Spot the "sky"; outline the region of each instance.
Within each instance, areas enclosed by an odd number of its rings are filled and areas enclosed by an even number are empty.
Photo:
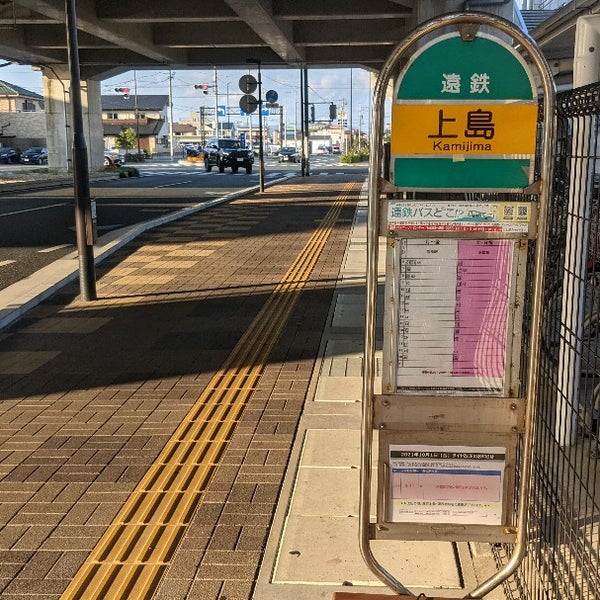
[[[315,120],[328,119],[330,102],[336,104],[339,112],[344,108],[350,119],[350,104],[352,108],[352,125],[365,131],[369,129],[370,113],[370,75],[366,70],[342,68],[338,69],[308,69],[309,102],[315,102]],[[199,111],[200,106],[214,107],[215,101],[213,90],[214,70],[172,70],[173,116],[175,122],[189,118],[190,113]],[[300,71],[296,69],[271,69],[263,68],[261,72],[263,97],[269,89],[278,93],[278,103],[284,107],[285,121],[289,127],[295,122],[300,129]],[[118,76],[102,81],[102,94],[115,94],[115,87],[130,87],[130,94],[134,93],[136,81],[138,94],[168,94],[169,71],[138,70],[126,72]],[[241,92],[238,84],[241,76],[250,73],[257,77],[256,69],[238,70],[217,70],[218,105],[226,105],[229,91],[229,106],[237,109]],[[43,93],[41,72],[33,71],[29,65],[9,65],[0,69],[0,79],[38,93]],[[210,86],[208,95],[204,95],[201,90],[193,87],[204,83]],[[267,118],[276,121],[272,125],[278,126],[279,116]]]

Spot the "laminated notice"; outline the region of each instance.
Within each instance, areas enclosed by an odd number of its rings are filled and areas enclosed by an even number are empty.
[[[502,525],[503,483],[507,449],[500,447],[390,445],[389,450],[390,482],[388,519],[392,522],[416,522],[458,524]]]

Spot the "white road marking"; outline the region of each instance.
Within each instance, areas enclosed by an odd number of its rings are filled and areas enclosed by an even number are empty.
[[[44,210],[67,205],[67,203],[62,202],[62,203],[33,208],[26,209],[15,211],[4,213],[0,213],[0,217],[4,217],[31,212],[39,211],[40,210]]]
[[[67,247],[72,246],[69,244],[64,244],[56,246],[40,250],[38,250],[38,253],[49,253]]]

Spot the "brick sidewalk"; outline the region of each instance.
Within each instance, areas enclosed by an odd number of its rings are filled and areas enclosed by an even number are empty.
[[[0,438],[0,554],[0,595],[3,600],[59,598],[93,547],[271,293],[350,178],[330,176],[276,186],[266,192],[190,216],[146,233],[102,263],[98,269],[98,301],[86,304],[77,299],[77,285],[64,289],[0,335],[0,388],[2,431]],[[250,598],[326,318],[360,187],[356,185],[276,346],[203,499],[154,597],[161,600],[178,598],[244,600]]]

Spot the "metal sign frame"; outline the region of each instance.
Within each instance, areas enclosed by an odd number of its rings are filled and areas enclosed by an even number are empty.
[[[508,21],[490,14],[469,12],[448,14],[425,22],[395,48],[379,74],[374,93],[370,146],[371,150],[368,192],[366,301],[361,464],[361,486],[359,515],[360,547],[364,560],[376,576],[398,594],[410,594],[409,590],[379,563],[371,549],[372,539],[431,539],[501,541],[513,543],[513,552],[507,564],[464,597],[481,598],[508,578],[518,567],[526,552],[528,508],[532,472],[543,286],[549,200],[552,177],[552,141],[555,135],[554,108],[555,87],[549,66],[533,40]],[[544,97],[540,168],[541,179],[515,192],[537,195],[531,198],[535,224],[522,228],[505,227],[496,213],[486,217],[494,225],[484,239],[510,239],[513,247],[514,288],[511,293],[511,310],[518,310],[524,282],[523,257],[528,239],[535,239],[535,254],[532,272],[531,326],[523,397],[519,397],[518,351],[521,344],[520,331],[512,334],[505,364],[509,383],[499,392],[487,395],[423,393],[416,395],[398,394],[394,373],[384,375],[384,394],[376,395],[374,391],[379,249],[379,236],[387,235],[390,246],[394,245],[399,224],[390,227],[389,194],[408,191],[382,179],[385,98],[388,85],[424,37],[443,33],[437,30],[458,30],[464,41],[476,39],[480,27],[514,40],[533,68]],[[396,517],[403,512],[391,490],[394,470],[427,468],[431,464],[450,465],[446,472],[475,476],[480,469],[492,474],[495,490],[502,489],[501,501],[492,515],[478,515],[473,526],[457,509],[447,520],[430,508],[429,519],[406,523]],[[380,438],[376,523],[371,522],[373,443],[375,430]],[[451,222],[439,238],[480,239],[479,231],[455,231]],[[420,237],[418,232],[401,231],[402,238]],[[398,260],[397,250],[392,249],[390,261]],[[397,352],[396,341],[386,352]],[[522,317],[511,315],[509,324]],[[516,497],[516,514],[511,510]]]

